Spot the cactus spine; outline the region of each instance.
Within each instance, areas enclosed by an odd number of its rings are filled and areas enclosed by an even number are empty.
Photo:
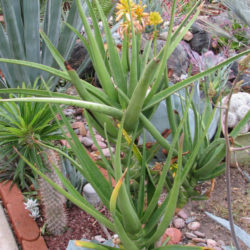
[[[39,189],[42,203],[44,207],[44,211],[45,221],[48,232],[54,235],[59,235],[64,232],[67,225],[67,219],[65,207],[66,200],[64,196],[59,193],[47,182],[41,178],[39,180]],[[47,169],[46,175],[58,185],[62,187],[62,183],[54,170],[53,165],[60,169],[61,169],[61,161],[60,157],[58,153],[54,151],[49,149],[44,151],[45,154],[43,158],[43,162]]]

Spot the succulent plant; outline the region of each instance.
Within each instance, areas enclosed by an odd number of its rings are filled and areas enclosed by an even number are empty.
[[[249,94],[245,92],[240,92],[232,95],[230,102],[228,118],[228,127],[230,128],[234,128],[245,116],[250,110],[250,94]],[[243,134],[247,133],[250,129],[250,120],[249,122],[245,124],[243,128],[241,129],[241,133]],[[224,103],[226,102],[226,97],[223,97],[225,98],[221,101]]]
[[[57,191],[47,182],[41,178],[39,180],[39,189],[42,203],[44,207],[44,211],[45,219],[46,226],[49,232],[54,235],[59,235],[64,232],[67,225],[67,217],[65,207],[66,200],[64,196]],[[54,167],[61,169],[61,162],[60,155],[56,152],[50,149],[47,149],[44,151],[45,155],[43,158],[44,163],[48,169],[46,175],[54,182],[61,187],[63,186],[61,182],[54,169]]]

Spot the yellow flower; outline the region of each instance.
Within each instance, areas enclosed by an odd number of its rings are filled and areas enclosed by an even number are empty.
[[[160,12],[150,12],[149,19],[149,24],[152,25],[156,25],[162,23],[163,21],[159,13]]]
[[[143,12],[146,7],[147,7],[146,5],[142,5],[142,3],[140,0],[140,4],[136,4],[134,10],[134,12],[138,20],[141,21],[141,17],[142,18],[146,17],[150,14]]]
[[[120,0],[120,2],[118,3],[116,7],[117,11],[116,16],[117,14],[116,21],[119,21],[124,15],[128,16],[130,16],[125,14],[129,14],[129,7],[128,0]],[[131,10],[132,14],[135,7],[135,3],[131,0],[129,0]]]

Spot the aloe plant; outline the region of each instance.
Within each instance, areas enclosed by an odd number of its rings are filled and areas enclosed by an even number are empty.
[[[0,91],[4,93],[11,91],[18,93],[28,93],[37,97],[2,99],[0,102],[42,102],[54,104],[60,104],[73,105],[85,108],[85,115],[91,128],[93,125],[108,141],[117,143],[115,154],[111,154],[111,163],[102,154],[103,166],[108,172],[110,179],[106,180],[96,164],[90,157],[71,128],[69,123],[58,107],[58,111],[71,136],[68,142],[78,161],[76,161],[62,152],[91,184],[106,207],[110,210],[113,220],[112,222],[102,215],[86,201],[64,177],[58,169],[54,168],[67,190],[61,188],[21,156],[30,167],[50,183],[53,187],[78,206],[93,216],[101,223],[119,235],[122,247],[126,249],[153,249],[170,222],[174,212],[182,186],[186,187],[192,170],[198,170],[199,179],[209,168],[204,169],[202,164],[199,168],[193,169],[195,165],[201,149],[205,149],[208,131],[217,109],[208,107],[205,113],[204,123],[196,116],[199,132],[192,142],[188,129],[188,112],[192,105],[192,100],[194,92],[193,83],[250,52],[249,50],[241,53],[207,70],[173,85],[169,86],[167,78],[166,65],[167,60],[198,15],[200,9],[196,10],[199,2],[192,9],[174,34],[169,32],[165,46],[155,57],[150,57],[152,40],[148,42],[142,56],[139,52],[140,44],[140,34],[135,34],[136,27],[132,26],[124,36],[122,47],[121,57],[118,53],[102,9],[98,1],[96,3],[104,28],[107,45],[107,52],[104,46],[103,41],[91,3],[87,0],[88,10],[93,22],[94,35],[91,29],[81,5],[81,1],[77,0],[76,2],[85,30],[87,38],[83,37],[72,27],[68,25],[79,37],[88,51],[103,90],[97,89],[85,81],[80,79],[77,74],[63,58],[44,33],[40,33],[61,69],[61,70],[32,62],[9,59],[0,59],[0,62],[6,62],[40,69],[72,82],[78,91],[79,97],[74,98],[64,94],[14,89]],[[168,142],[152,124],[150,120],[159,103],[184,88],[190,91],[183,101],[183,115],[179,121],[175,121],[173,113],[169,112],[170,122],[174,131],[172,142]],[[142,152],[134,143],[137,136],[141,134],[144,128],[155,138],[157,144],[152,151],[159,145],[168,151],[168,156],[161,169],[161,174],[155,177],[148,165],[149,157],[146,152],[145,139],[143,141],[143,147]],[[167,197],[159,208],[157,203],[165,185],[169,187]],[[177,170],[174,177],[170,171],[172,160],[177,156]],[[173,1],[173,6],[169,30],[172,30],[176,1]],[[127,13],[132,21],[133,2],[129,1]],[[219,145],[214,161],[220,161],[222,147]],[[191,150],[187,155],[183,155],[184,150],[188,147],[187,142],[191,142]],[[132,45],[131,60],[128,53],[130,41]],[[113,191],[111,177],[117,182]],[[170,185],[167,184],[168,176],[172,177]],[[125,153],[125,157],[121,160],[121,152]],[[210,146],[206,150],[210,154]],[[199,160],[202,162],[206,162],[204,158]],[[191,20],[186,23],[192,14]],[[106,249],[103,245],[100,249]]]

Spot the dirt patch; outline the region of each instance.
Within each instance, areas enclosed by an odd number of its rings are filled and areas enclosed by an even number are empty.
[[[213,239],[217,241],[220,240],[224,241],[226,245],[232,245],[232,239],[229,231],[208,217],[204,212],[207,211],[215,215],[223,218],[228,219],[227,203],[226,190],[226,179],[224,174],[216,179],[215,188],[210,197],[207,201],[192,201],[185,207],[191,215],[196,217],[196,218],[201,224],[200,232],[201,231],[206,234],[206,237]],[[249,221],[250,213],[249,207],[250,202],[250,198],[249,194],[250,190],[250,185],[247,181],[242,175],[236,168],[231,168],[232,197],[233,209],[234,223],[239,226],[243,229],[248,233],[250,233],[250,225]],[[241,243],[242,249],[247,249],[245,245]],[[245,167],[245,171],[247,170]]]

